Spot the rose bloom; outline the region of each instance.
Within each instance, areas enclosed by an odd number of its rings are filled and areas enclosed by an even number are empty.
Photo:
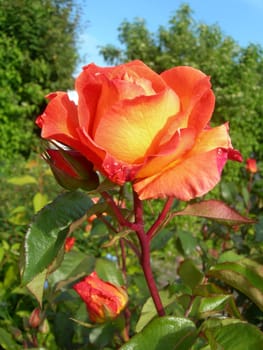
[[[215,99],[209,77],[199,70],[186,66],[174,67],[158,75],[141,61],[138,60],[112,67],[99,67],[94,64],[87,65],[76,79],[75,88],[79,102],[72,101],[67,92],[56,92],[48,96],[50,101],[44,113],[38,117],[36,123],[42,130],[42,137],[60,142],[79,152],[93,163],[95,169],[114,182],[120,185],[132,180],[133,186],[140,199],[159,198],[172,196],[185,201],[205,194],[219,182],[224,165],[228,159],[241,161],[242,157],[239,152],[233,149],[228,131],[228,123],[212,128],[208,126],[214,109]]]
[[[78,293],[86,305],[90,320],[96,323],[102,323],[108,320],[111,320],[117,317],[127,304],[128,300],[128,296],[126,292],[123,288],[102,280],[97,276],[96,272],[94,272],[73,286],[74,290]]]
[[[257,166],[256,160],[252,158],[248,158],[246,161],[246,168],[249,172],[254,173],[256,173],[258,171]]]

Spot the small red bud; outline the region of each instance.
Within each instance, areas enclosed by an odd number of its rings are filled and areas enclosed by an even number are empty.
[[[65,243],[65,247],[64,245],[65,252],[69,252],[73,247],[75,243],[75,239],[76,241],[75,237],[67,237]]]
[[[29,318],[29,324],[31,328],[36,328],[40,325],[41,321],[41,319],[40,315],[41,311],[40,308],[35,308],[32,312]]]
[[[256,160],[252,158],[248,158],[246,161],[246,168],[249,172],[254,173],[256,173],[258,171],[257,166]]]

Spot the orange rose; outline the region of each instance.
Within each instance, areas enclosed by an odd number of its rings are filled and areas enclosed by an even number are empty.
[[[102,280],[97,276],[96,272],[94,272],[73,286],[74,289],[80,296],[85,303],[89,314],[90,320],[96,323],[102,323],[108,320],[116,318],[125,307],[128,301],[128,296],[126,292],[123,288]]]
[[[196,69],[185,66],[172,68],[159,75],[139,60],[113,67],[99,67],[94,64],[87,65],[77,79],[75,87],[78,97],[78,103],[71,101],[67,93],[59,92],[49,95],[50,101],[45,111],[37,120],[38,126],[42,128],[42,138],[59,141],[79,152],[94,164],[95,168],[112,181],[120,185],[132,180],[134,189],[142,199],[172,196],[182,200],[189,200],[206,193],[214,187],[218,182],[227,159],[241,160],[241,154],[232,148],[231,141],[228,132],[228,123],[211,129],[209,123],[213,112],[215,99],[208,76]]]

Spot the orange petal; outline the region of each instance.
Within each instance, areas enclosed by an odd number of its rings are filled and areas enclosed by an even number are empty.
[[[182,66],[173,68],[162,73],[161,76],[165,81],[176,93],[179,97],[182,105],[182,111],[188,116],[188,126],[194,128],[198,131],[202,130],[208,123],[211,118],[215,102],[215,97],[211,89],[211,85],[208,77],[202,71],[186,66]]]
[[[184,200],[188,200],[202,195],[212,189],[220,179],[220,175],[228,156],[228,149],[232,148],[230,139],[228,133],[228,124],[223,125],[212,129],[205,130],[199,135],[190,151],[181,156],[172,158],[172,154],[164,157],[161,156],[156,158],[140,170],[136,176],[137,180],[134,186],[136,192],[138,192],[141,199],[174,196],[179,199]],[[191,139],[191,134],[185,133],[186,137],[184,141],[186,145]],[[176,147],[183,150],[187,150],[186,146],[182,145]],[[170,165],[168,162],[170,156]]]
[[[125,64],[125,67],[130,69],[137,74],[138,77],[143,78],[152,82],[152,86],[155,92],[157,92],[161,91],[166,88],[167,88],[167,86],[165,82],[160,75],[155,72],[142,62],[143,61],[137,60],[135,60]]]
[[[160,147],[158,155],[151,156],[147,159],[146,163],[138,172],[135,177],[139,179],[142,178],[152,176],[158,173],[163,171],[166,167],[170,167],[171,165],[175,166],[175,163],[180,162],[185,153],[187,153],[194,146],[195,138],[195,131],[192,129],[184,129],[175,133],[175,135],[170,139],[168,143]]]
[[[215,149],[208,152],[196,155],[183,161],[175,166],[167,169],[166,171],[138,181],[134,183],[134,190],[138,193],[140,200],[153,198],[174,197],[184,201],[187,201],[193,198],[204,195],[214,187],[220,181],[220,172],[218,166],[218,150]],[[225,157],[223,157],[225,162],[227,158],[227,151],[225,151]]]
[[[111,80],[118,79],[123,80],[125,76],[129,76],[135,80],[144,79],[150,81],[155,92],[163,91],[162,90],[168,87],[162,78],[162,77],[151,69],[145,64],[139,60],[135,60],[130,62],[122,64],[116,66],[106,67],[101,67],[94,64],[89,64],[82,69],[86,72],[91,75],[96,76],[96,78],[100,78],[100,76],[104,76]]]
[[[151,96],[141,96],[131,100],[122,101],[114,106],[111,110],[102,117],[96,131],[94,138],[95,142],[102,147],[115,158],[128,163],[135,163],[143,160],[145,155],[154,144],[156,138],[170,117],[177,113],[179,109],[179,100],[175,93],[171,90],[166,90],[159,94]]]
[[[223,125],[209,129],[204,130],[200,133],[190,154],[193,155],[203,153],[218,148],[232,148],[231,141],[231,140],[228,133],[228,123],[223,124]]]
[[[94,116],[92,123],[92,129],[91,134],[93,137],[96,132],[98,126],[103,115],[107,113],[110,108],[118,102],[122,100],[129,99],[133,99],[139,96],[145,95],[149,95],[154,94],[150,86],[147,86],[148,81],[145,82],[141,80],[135,82],[116,79],[114,80],[107,80],[105,76],[105,78],[102,87],[100,96],[98,101],[96,113]]]
[[[37,118],[36,123],[42,129],[41,136],[46,139],[54,139],[63,143],[73,148],[79,144],[78,139],[78,132],[77,134],[78,122],[77,107],[74,102],[70,101],[67,93],[61,92],[57,92],[47,96],[50,100],[43,114]]]
[[[95,118],[99,99],[101,93],[102,85],[102,80],[101,82],[102,77],[96,76],[98,75],[93,74],[87,70],[84,70],[77,78],[75,84],[75,88],[78,94],[78,112],[79,124],[81,128],[85,133],[90,134],[92,130],[93,126],[93,122]]]

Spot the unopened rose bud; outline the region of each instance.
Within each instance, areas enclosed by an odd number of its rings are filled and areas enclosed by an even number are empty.
[[[256,160],[252,158],[248,158],[246,161],[246,168],[249,172],[254,173],[256,173],[258,171],[257,166]]]
[[[87,160],[84,156],[77,151],[65,148],[65,149],[57,143],[53,145],[51,142],[51,147],[46,149],[42,156],[46,160],[50,167],[58,183],[63,187],[70,190],[74,190],[80,188],[86,190],[92,190],[96,188],[99,183],[99,179],[97,173],[93,169],[93,164]]]
[[[41,319],[40,315],[41,311],[40,308],[35,308],[32,312],[29,318],[29,324],[31,328],[36,328],[40,325],[41,321]]]
[[[128,296],[124,288],[102,280],[97,276],[96,272],[94,272],[73,286],[74,290],[78,293],[86,305],[90,320],[96,323],[102,323],[106,321],[111,320],[117,317],[125,307],[128,301]]]
[[[69,252],[73,247],[75,243],[75,237],[67,237],[65,243],[65,247],[64,245],[65,252]]]

